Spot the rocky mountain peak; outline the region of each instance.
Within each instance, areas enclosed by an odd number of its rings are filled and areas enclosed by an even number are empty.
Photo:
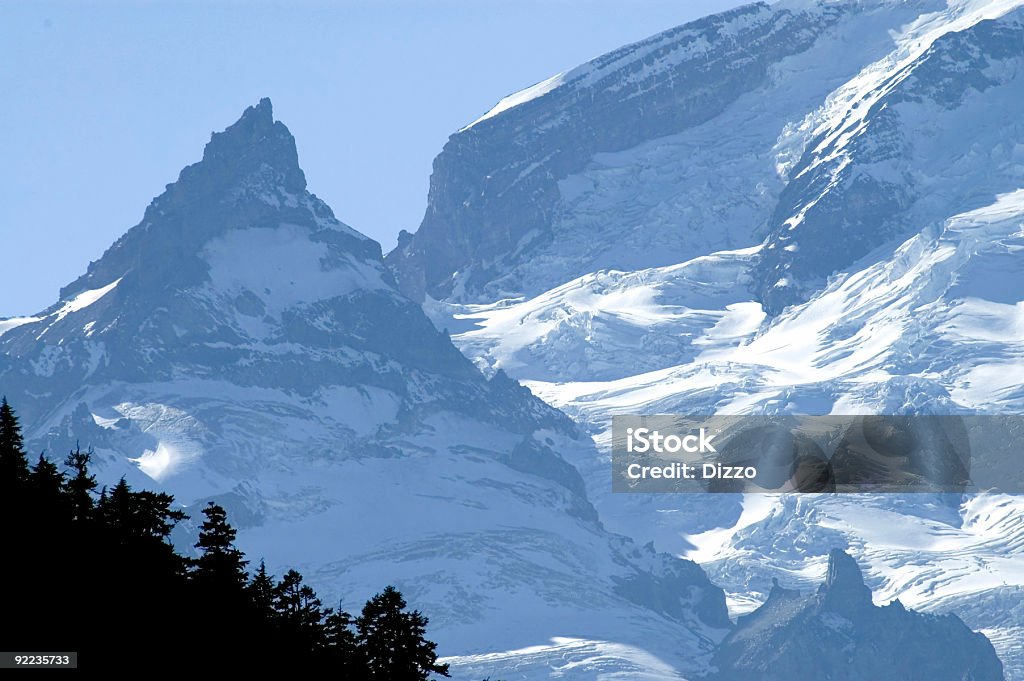
[[[829,559],[825,582],[819,588],[819,593],[823,599],[823,603],[828,607],[843,609],[872,604],[871,591],[865,584],[862,573],[856,561],[847,553],[839,549],[832,549],[829,554]]]
[[[829,554],[829,561],[825,584],[825,588],[830,590],[841,589],[866,589],[861,571],[855,560],[847,553],[839,549],[833,549]]]
[[[706,678],[710,681],[744,681],[755,678],[770,681],[807,681],[837,677],[854,681],[883,678],[960,680],[966,678],[998,681],[1004,678],[1002,666],[989,641],[983,635],[973,632],[955,615],[936,616],[905,609],[901,604],[875,608],[856,561],[844,551],[832,549],[826,578],[816,594],[801,595],[798,591],[785,589],[774,583],[768,599],[759,609],[738,619],[737,626],[724,638],[714,658],[718,672]]]
[[[83,291],[97,289],[131,273],[128,279],[160,289],[188,287],[205,278],[206,268],[199,255],[207,243],[235,229],[274,228],[286,223],[317,231],[328,230],[346,241],[345,248],[364,258],[379,259],[379,247],[335,219],[330,207],[306,191],[306,178],[299,165],[295,140],[284,123],[274,120],[271,100],[263,97],[256,105],[248,107],[237,121],[220,132],[213,133],[200,161],[184,168],[177,180],[150,203],[140,224],[125,233],[98,261],[91,263],[88,272],[60,292],[63,301]]]
[[[179,182],[191,186],[199,181],[207,182],[218,179],[229,181],[243,179],[251,175],[271,170],[280,179],[282,187],[292,193],[303,192],[306,187],[305,177],[300,167],[294,138],[283,123],[274,120],[272,104],[270,98],[263,98],[254,106],[248,107],[236,122],[221,132],[212,134],[210,142],[206,145],[202,161],[183,169]],[[223,186],[223,181],[214,183]]]

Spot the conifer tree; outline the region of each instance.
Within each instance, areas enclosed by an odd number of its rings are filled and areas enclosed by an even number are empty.
[[[274,595],[274,611],[282,632],[293,645],[310,652],[324,645],[322,623],[323,616],[322,603],[311,587],[302,583],[302,575],[294,570],[289,570],[275,588]]]
[[[116,530],[116,534],[126,537],[131,534],[130,530],[132,510],[131,490],[125,478],[121,477],[118,483],[108,492],[107,487],[103,488],[95,505],[95,515],[97,519],[109,528]]]
[[[261,558],[260,564],[246,588],[249,599],[258,616],[265,620],[269,621],[274,613],[274,604],[275,586],[272,576],[268,575],[264,562]]]
[[[206,519],[201,527],[199,539],[195,546],[202,553],[196,561],[194,575],[197,581],[218,589],[228,589],[232,592],[242,593],[247,581],[244,554],[233,545],[238,532],[228,523],[226,512],[222,507],[211,501],[203,510]]]
[[[85,453],[81,452],[80,447],[76,445],[76,450],[70,452],[64,463],[71,471],[72,475],[68,480],[65,487],[71,503],[73,517],[79,521],[87,519],[92,512],[94,504],[92,494],[97,486],[96,478],[89,473],[89,465],[92,460],[93,452],[91,448]]]
[[[96,506],[96,513],[100,520],[127,540],[145,539],[163,541],[167,539],[175,524],[186,517],[182,511],[171,508],[173,504],[173,497],[165,493],[156,493],[146,490],[134,493],[123,476],[109,493],[104,489]]]
[[[325,649],[333,667],[337,669],[343,678],[361,678],[365,676],[366,666],[355,628],[355,620],[349,613],[343,610],[333,611],[329,609],[325,612],[324,629]]]
[[[64,524],[69,520],[68,516],[69,506],[63,490],[67,477],[58,469],[57,465],[46,458],[44,454],[40,454],[38,461],[32,468],[29,475],[28,486],[31,497],[31,507],[42,525],[52,527],[57,524]]]
[[[66,476],[58,469],[57,465],[52,462],[41,453],[37,462],[32,468],[29,477],[30,485],[34,493],[55,502],[65,482]]]
[[[28,477],[28,463],[23,448],[23,439],[18,418],[8,403],[5,396],[0,401],[0,490],[9,490],[26,481]]]
[[[424,638],[428,619],[418,611],[405,612],[406,603],[400,593],[391,585],[366,603],[356,623],[358,634],[358,641],[364,655],[367,669],[367,679],[371,681],[425,681],[433,674],[449,676],[447,664],[437,664],[436,644]]]
[[[167,541],[176,524],[188,517],[184,512],[178,509],[172,509],[175,497],[166,493],[159,493],[148,490],[133,493],[135,513],[133,515],[135,522],[132,529],[140,536],[163,542]]]

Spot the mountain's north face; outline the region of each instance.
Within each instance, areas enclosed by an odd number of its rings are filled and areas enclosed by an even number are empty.
[[[207,499],[220,502],[240,529],[239,546],[277,573],[296,566],[329,601],[351,607],[391,582],[433,621],[431,632],[447,654],[469,654],[548,644],[557,635],[638,648],[650,641],[674,653],[672,665],[696,671],[705,666],[713,645],[730,626],[723,596],[698,566],[604,531],[577,472],[561,454],[586,457],[592,446],[571,421],[502,374],[486,379],[395,285],[377,244],[338,221],[326,205],[307,191],[292,137],[264,99],[208,143],[201,161],[188,167],[147,209],[143,219],[61,293],[61,301],[33,317],[7,320],[0,327],[0,387],[20,412],[32,447],[58,457],[77,442],[96,448],[96,471],[106,485],[125,475],[133,486],[171,491],[192,515]],[[177,540],[186,548],[194,542],[186,526]],[[629,669],[629,655],[614,663]]]

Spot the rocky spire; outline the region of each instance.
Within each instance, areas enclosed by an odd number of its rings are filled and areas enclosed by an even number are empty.
[[[65,300],[81,291],[100,287],[128,274],[141,286],[149,284],[161,288],[173,283],[190,284],[202,279],[206,268],[193,256],[210,239],[235,227],[278,224],[285,221],[302,225],[313,219],[307,214],[301,214],[307,179],[299,166],[295,141],[285,124],[274,120],[270,98],[262,98],[257,105],[248,107],[237,121],[221,132],[213,133],[200,161],[184,168],[177,179],[147,207],[142,222],[124,235],[98,261],[91,263],[87,273],[61,291],[61,299]],[[317,208],[321,216],[333,217],[328,207],[318,201]]]
[[[831,550],[826,578],[815,594],[801,596],[798,592],[785,590],[774,583],[768,599],[756,610],[739,618],[735,628],[725,636],[713,658],[719,674],[713,676],[715,681],[747,681],[751,679],[802,681],[843,678],[849,681],[874,681],[878,679],[921,679],[951,681],[966,679],[993,681],[1003,680],[1002,666],[990,642],[981,634],[975,633],[954,615],[929,615],[907,610],[896,600],[889,607],[875,607],[856,561],[843,550]]]
[[[819,589],[819,593],[823,596],[825,605],[833,607],[847,607],[872,604],[870,589],[865,584],[862,573],[857,563],[849,554],[839,549],[832,549],[829,554],[828,568],[825,582]]]
[[[246,109],[239,120],[221,132],[213,134],[205,148],[202,162],[186,167],[182,172],[178,184],[191,188],[200,183],[219,187],[257,173],[271,171],[279,178],[284,189],[294,194],[304,191],[306,187],[306,180],[299,166],[295,140],[284,123],[274,121],[272,104],[270,98],[262,98],[259,103]]]

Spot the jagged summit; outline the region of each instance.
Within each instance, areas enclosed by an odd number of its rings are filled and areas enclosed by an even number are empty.
[[[856,587],[864,587],[863,575],[855,560],[848,554],[840,549],[832,549],[829,554],[828,570],[826,576],[825,587],[830,589]]]
[[[202,162],[184,168],[179,179],[179,183],[206,187],[205,183],[214,180],[213,191],[225,182],[235,181],[270,168],[277,174],[283,188],[292,193],[303,192],[306,187],[305,176],[299,166],[295,140],[284,123],[274,120],[271,99],[264,97],[254,106],[248,107],[236,122],[221,132],[212,134],[210,142],[205,147]]]
[[[774,585],[767,601],[755,611],[738,619],[736,628],[724,638],[714,659],[719,672],[710,676],[708,681],[814,681],[842,678],[851,681],[872,681],[879,679],[1003,681],[1003,668],[990,643],[983,635],[973,632],[955,615],[934,616],[905,609],[897,600],[885,607],[875,607],[855,559],[840,549],[830,550],[827,577],[816,594],[803,594]]]
[[[829,554],[828,568],[825,583],[818,589],[827,601],[853,605],[867,603],[871,603],[871,591],[865,584],[861,570],[855,559],[845,552],[839,549],[832,549]]]
[[[277,126],[279,130],[290,136],[284,124],[273,119],[273,104],[269,97],[262,97],[257,104],[246,108],[238,121],[228,127],[222,133],[212,133],[211,142],[206,148],[205,158],[209,157],[211,149],[215,149],[218,141],[222,142],[230,139],[252,141],[257,140],[265,136]]]
[[[273,228],[285,224],[301,227],[333,240],[362,259],[380,260],[380,246],[336,219],[328,205],[306,190],[306,179],[299,165],[295,139],[281,121],[274,121],[271,100],[263,97],[257,105],[248,107],[237,121],[221,132],[213,133],[200,161],[184,168],[177,179],[147,207],[142,221],[118,240],[98,261],[91,263],[86,274],[60,291],[64,302],[86,290],[95,290],[127,276],[125,283],[147,289],[185,288],[203,281],[207,271],[201,253],[208,243],[236,229]]]
[[[284,123],[274,120],[271,100],[263,97],[258,104],[248,107],[237,121],[220,132],[214,132],[204,149],[202,160],[183,169],[177,181],[167,186],[167,191],[155,199],[147,212],[147,219],[154,219],[167,212],[204,198],[224,200],[254,198],[276,207],[280,199],[290,197],[297,199],[306,189],[306,178],[300,167],[294,138]]]

